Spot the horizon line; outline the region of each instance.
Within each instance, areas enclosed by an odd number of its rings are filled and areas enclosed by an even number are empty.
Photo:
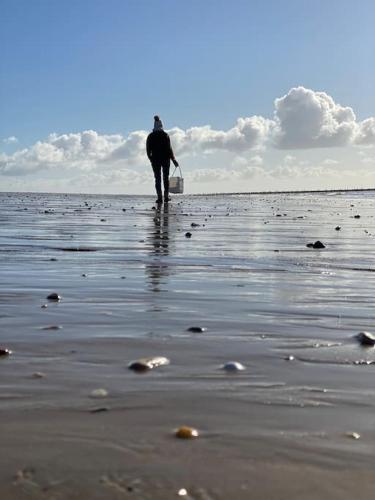
[[[306,194],[323,193],[346,192],[360,192],[375,191],[375,187],[369,188],[349,188],[327,189],[305,190],[306,189],[298,190],[288,190],[266,191],[254,191],[232,192],[197,193],[190,193],[182,194],[182,196],[221,196],[225,195],[229,196],[240,195],[259,195],[282,194]],[[92,196],[92,195],[99,196],[148,196],[152,198],[153,194],[141,194],[111,193],[86,193],[82,192],[76,193],[62,192],[16,191],[0,191],[0,194],[50,194]]]

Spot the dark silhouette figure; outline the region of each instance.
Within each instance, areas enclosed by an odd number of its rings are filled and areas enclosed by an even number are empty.
[[[158,115],[154,116],[154,117],[154,127],[152,132],[148,135],[146,145],[147,155],[151,163],[153,169],[155,180],[155,187],[157,195],[156,203],[162,203],[163,201],[161,181],[161,174],[163,171],[164,200],[167,204],[170,200],[169,195],[169,181],[170,159],[177,167],[178,163],[174,156],[169,136],[163,129],[163,125]]]

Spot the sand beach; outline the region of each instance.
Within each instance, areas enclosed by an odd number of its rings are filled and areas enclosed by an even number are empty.
[[[375,409],[375,349],[362,346],[354,337],[361,331],[375,332],[375,249],[374,191],[254,195],[176,196],[168,206],[154,207],[154,197],[8,193],[0,193],[0,348],[13,351],[0,357],[0,423],[2,434],[0,461],[0,499],[163,499],[184,498],[192,500],[240,499],[371,499],[374,493]],[[132,361],[153,356],[165,356],[171,363],[139,374],[127,368]],[[198,429],[199,437],[189,440],[175,438],[175,430],[184,425]],[[228,360],[242,363],[246,370],[230,373],[221,368]],[[305,246],[320,240],[325,246],[320,249]],[[62,297],[58,302],[46,298],[53,292]],[[204,331],[188,331],[197,326]]]

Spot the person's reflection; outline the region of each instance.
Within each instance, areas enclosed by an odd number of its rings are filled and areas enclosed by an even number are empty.
[[[158,206],[154,214],[153,225],[151,229],[149,238],[151,243],[150,247],[151,255],[150,263],[146,266],[146,270],[148,277],[150,289],[155,292],[161,291],[160,286],[166,282],[162,279],[169,275],[169,267],[161,258],[169,255],[169,205],[165,203],[164,207]]]

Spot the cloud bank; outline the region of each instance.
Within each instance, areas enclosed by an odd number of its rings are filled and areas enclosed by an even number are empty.
[[[324,92],[318,92],[300,86],[290,89],[288,94],[274,100],[274,112],[271,118],[260,116],[239,117],[230,130],[215,130],[210,125],[193,127],[188,129],[172,128],[169,132],[175,153],[178,158],[196,158],[224,152],[236,156],[251,152],[258,161],[251,161],[245,165],[236,165],[227,169],[202,169],[191,175],[196,182],[202,182],[206,179],[226,180],[228,176],[232,178],[249,179],[257,175],[270,175],[263,166],[259,153],[266,150],[304,150],[322,148],[366,147],[375,145],[375,117],[371,117],[359,122],[353,109],[335,102],[333,98]],[[148,164],[145,152],[145,143],[148,132],[143,130],[133,131],[127,137],[120,134],[104,135],[91,130],[81,132],[62,134],[51,133],[45,141],[39,141],[27,148],[17,150],[12,154],[0,153],[0,175],[6,176],[77,175],[85,176],[92,179],[100,179],[104,175],[105,179],[132,179],[141,183],[139,171]],[[17,139],[13,135],[3,140],[6,144],[16,143]],[[327,169],[332,167],[333,163],[328,161],[323,167]],[[288,176],[287,165],[283,165],[284,174]]]

